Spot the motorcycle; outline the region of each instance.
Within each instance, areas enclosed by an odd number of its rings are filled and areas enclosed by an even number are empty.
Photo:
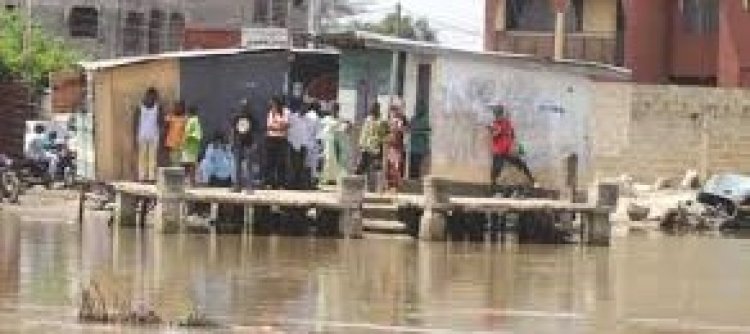
[[[0,201],[6,198],[8,202],[13,204],[18,203],[21,190],[21,186],[19,178],[11,168],[13,161],[6,156],[0,154]]]
[[[53,185],[53,179],[49,172],[49,167],[48,169],[49,162],[23,158],[23,159],[13,160],[10,169],[17,177],[21,186],[21,193],[25,189],[37,185],[43,186],[47,189],[51,189]]]
[[[54,181],[62,182],[64,188],[69,188],[75,186],[76,182],[76,153],[64,145],[58,145],[56,151],[58,162],[55,174]]]

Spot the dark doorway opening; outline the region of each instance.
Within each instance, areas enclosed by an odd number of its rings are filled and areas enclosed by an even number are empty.
[[[431,142],[430,113],[430,94],[432,78],[432,66],[429,64],[419,64],[417,72],[416,101],[414,115],[410,121],[411,128],[409,166],[408,172],[409,179],[419,179],[429,173],[430,150]]]

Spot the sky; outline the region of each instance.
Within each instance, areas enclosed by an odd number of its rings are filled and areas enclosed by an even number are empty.
[[[482,35],[484,16],[484,0],[401,0],[404,13],[419,17],[426,17],[430,23],[439,33],[439,40],[445,44],[464,48],[477,49],[482,49]],[[395,11],[397,0],[372,0],[372,7],[377,12],[373,14],[381,17],[387,13]]]

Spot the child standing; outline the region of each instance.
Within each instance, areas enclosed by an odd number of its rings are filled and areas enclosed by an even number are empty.
[[[179,166],[182,159],[183,144],[185,141],[185,130],[187,121],[187,117],[185,115],[184,102],[178,100],[174,105],[171,111],[165,118],[165,131],[166,135],[164,141],[164,146],[168,154],[170,166]]]
[[[188,116],[186,121],[185,128],[184,139],[182,147],[182,164],[185,168],[189,184],[194,186],[196,175],[195,169],[201,145],[202,135],[202,129],[199,117],[197,114],[197,110],[195,107],[191,107],[188,112]]]

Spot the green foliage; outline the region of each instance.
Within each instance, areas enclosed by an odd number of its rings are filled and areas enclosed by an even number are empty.
[[[353,28],[357,30],[363,30],[391,36],[396,36],[408,39],[422,41],[429,41],[433,42],[437,40],[437,33],[430,25],[428,20],[424,18],[419,18],[415,19],[409,15],[401,16],[401,22],[399,28],[399,19],[397,14],[391,13],[380,21],[375,23],[353,22]]]
[[[32,22],[28,23],[26,18],[12,11],[0,10],[0,80],[12,77],[18,77],[31,81],[36,88],[43,88],[46,84],[50,73],[68,68],[74,64],[80,57],[74,50],[69,47],[61,40],[45,33],[40,26]],[[27,52],[24,52],[24,38],[27,34],[30,40]]]

